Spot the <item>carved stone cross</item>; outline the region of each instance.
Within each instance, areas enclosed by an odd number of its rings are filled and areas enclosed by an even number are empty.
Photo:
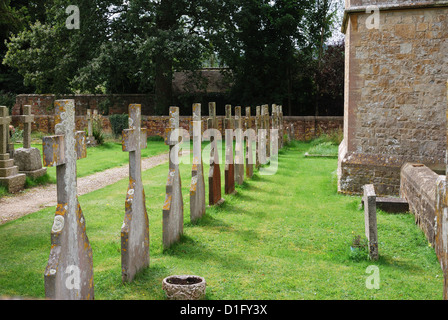
[[[235,181],[240,185],[242,185],[244,181],[244,143],[243,126],[241,112],[241,106],[237,106],[235,109],[235,141]]]
[[[181,179],[179,171],[179,153],[176,146],[179,144],[179,135],[174,134],[176,129],[179,129],[179,107],[170,107],[169,123],[166,129],[165,142],[170,147],[169,164],[169,173],[166,186],[166,195],[163,210],[163,244],[164,248],[168,248],[180,239],[183,233],[183,201],[181,187]]]
[[[219,161],[219,152],[217,142],[217,138],[213,133],[210,138],[211,148],[210,162],[209,179],[209,206],[217,205],[221,204],[224,200],[221,193],[221,177]],[[209,118],[207,119],[207,123],[208,129],[213,129],[218,130],[218,122],[216,116],[216,103],[210,101],[209,106]]]
[[[201,104],[193,104],[193,157],[192,176],[190,188],[190,221],[194,222],[204,216],[206,210],[205,201],[205,187],[202,157],[202,127],[201,108]]]
[[[232,117],[232,109],[231,105],[225,105],[225,113],[226,113],[224,121],[225,135],[225,148],[226,152],[225,161],[225,194],[232,194],[236,192],[235,187],[234,159],[233,150],[234,124],[234,120]]]
[[[256,140],[255,157],[256,157],[255,164],[257,168],[260,166],[260,155],[259,157],[260,141],[259,131],[261,128],[261,107],[256,105],[255,129],[256,136]]]
[[[23,190],[25,185],[26,175],[18,173],[19,169],[18,167],[14,165],[14,159],[10,158],[10,154],[8,151],[9,127],[11,120],[9,113],[8,108],[4,106],[0,106],[0,185],[5,186],[10,193],[15,193]]]
[[[74,100],[57,100],[55,104],[55,136],[43,137],[44,166],[56,166],[57,180],[57,207],[51,234],[51,248],[50,255],[45,272],[45,287],[46,297],[53,299],[76,300],[94,299],[92,251],[86,232],[86,223],[77,196],[76,161],[86,157],[86,139],[84,131],[75,132],[75,105]]]
[[[246,175],[248,178],[252,178],[253,174],[254,163],[253,148],[253,144],[255,140],[255,134],[252,128],[252,124],[251,107],[246,107],[246,131],[245,135],[246,141],[246,154],[245,158],[246,162]]]
[[[121,250],[122,272],[122,281],[132,282],[136,273],[149,265],[149,224],[146,206],[145,193],[142,181],[141,158],[141,149],[147,148],[147,130],[141,127],[141,105],[135,104],[129,105],[129,129],[124,130],[122,136],[122,150],[129,153],[129,185],[127,191],[125,206],[125,215],[123,224],[121,230]]]
[[[42,160],[40,151],[36,148],[31,148],[31,134],[32,122],[34,121],[34,117],[31,113],[31,106],[26,104],[23,108],[23,115],[19,117],[24,124],[23,147],[15,150],[14,155],[15,164],[19,167],[19,172],[25,174],[29,177],[34,179],[42,176],[46,174],[47,170],[46,168],[42,168]]]
[[[31,134],[32,124],[34,121],[34,117],[31,113],[31,107],[30,105],[27,105],[23,106],[23,114],[21,117],[23,123],[24,123],[23,144],[23,148],[31,148]]]
[[[279,126],[278,128],[279,130],[279,147],[280,149],[283,148],[284,142],[284,131],[283,116],[282,105],[278,106]]]
[[[270,153],[270,125],[269,106],[267,105],[263,105],[262,108],[262,116],[264,124],[264,128],[266,132],[265,146],[266,156],[266,161],[269,161]]]
[[[87,142],[88,146],[93,146],[97,145],[97,142],[94,136],[93,137],[92,118],[92,113],[91,109],[87,109],[87,113],[88,131]],[[93,117],[94,119],[96,115],[97,117],[98,112],[97,110],[93,110]]]
[[[0,108],[0,154],[2,155],[7,154],[7,148],[9,132],[9,125],[11,122],[11,118],[9,115],[8,107],[2,106]]]

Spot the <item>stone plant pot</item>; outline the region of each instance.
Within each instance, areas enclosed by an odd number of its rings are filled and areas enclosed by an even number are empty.
[[[198,276],[190,275],[174,275],[163,279],[162,288],[165,292],[168,300],[199,300],[204,298],[206,291],[206,282],[204,278]]]

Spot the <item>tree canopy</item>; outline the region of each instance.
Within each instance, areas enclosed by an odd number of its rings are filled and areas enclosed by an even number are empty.
[[[68,15],[66,9],[74,1],[60,0],[6,1],[1,4],[0,19],[1,30],[0,58],[4,58],[0,73],[0,91],[14,91],[11,81],[22,82],[17,91],[32,90],[37,93],[146,93],[155,95],[157,113],[163,113],[175,99],[172,90],[173,72],[178,71],[197,71],[211,56],[217,57],[221,65],[229,68],[233,86],[225,99],[238,102],[243,105],[269,103],[284,104],[290,114],[313,113],[324,95],[338,96],[341,92],[333,93],[324,82],[332,78],[324,75],[341,76],[340,63],[343,59],[343,46],[334,46],[331,59],[325,59],[328,51],[327,41],[331,36],[335,19],[334,0],[161,0],[156,1],[138,0],[129,1],[115,0],[77,0],[80,16],[80,29],[67,29],[66,22]],[[201,82],[193,76],[191,81]]]

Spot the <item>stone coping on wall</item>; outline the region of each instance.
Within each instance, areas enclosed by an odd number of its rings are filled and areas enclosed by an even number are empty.
[[[372,3],[362,5],[350,6],[345,9],[343,19],[341,31],[345,35],[348,21],[349,14],[360,13],[366,13],[366,11],[369,7],[374,6],[378,8],[380,12],[383,11],[401,10],[414,9],[424,9],[433,8],[448,7],[448,1],[417,1],[419,2],[412,1],[401,3],[378,4]]]

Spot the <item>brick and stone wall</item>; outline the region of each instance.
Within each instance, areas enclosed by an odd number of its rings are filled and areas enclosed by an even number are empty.
[[[32,126],[32,130],[50,134],[54,134],[54,124],[53,105],[56,98],[54,95],[18,95],[12,113],[13,125],[17,127],[22,127],[20,120],[23,105],[31,105],[35,120]],[[293,124],[294,130],[294,139],[301,140],[309,140],[322,133],[330,133],[337,130],[342,130],[344,117],[320,117],[296,116],[290,117],[284,116],[284,130]],[[99,103],[105,99],[112,99],[107,95],[76,95],[72,96],[61,97],[75,99],[76,113],[76,130],[84,130],[87,126],[87,118],[86,120],[87,109],[98,110]],[[142,110],[147,110],[147,114],[151,114],[152,110],[152,101],[150,96],[140,95],[118,95],[113,97],[114,104],[111,109],[110,113],[120,114],[127,113],[128,104],[135,103],[142,104]],[[165,132],[165,128],[168,122],[168,116],[156,116],[142,115],[142,127],[148,128],[148,136],[163,136]],[[192,117],[184,116],[180,116],[180,126],[188,131],[191,127]],[[111,132],[111,125],[108,116],[102,116],[102,127],[107,132]],[[219,131],[222,130],[224,116],[218,116]],[[203,130],[205,130],[207,116],[203,116]],[[254,120],[253,122],[253,128],[255,128]]]
[[[445,161],[446,121],[445,115],[447,103],[445,91],[445,83],[448,78],[448,1],[442,1],[385,1],[347,0],[344,30],[346,35],[346,57],[344,123],[344,141],[340,147],[338,171],[338,188],[340,192],[360,194],[364,184],[374,183],[376,188],[384,195],[398,195],[400,183],[400,167],[407,162],[416,162],[423,163],[435,170],[443,169]],[[367,20],[371,14],[366,13],[366,5],[378,5],[380,10],[379,29],[368,29]]]

